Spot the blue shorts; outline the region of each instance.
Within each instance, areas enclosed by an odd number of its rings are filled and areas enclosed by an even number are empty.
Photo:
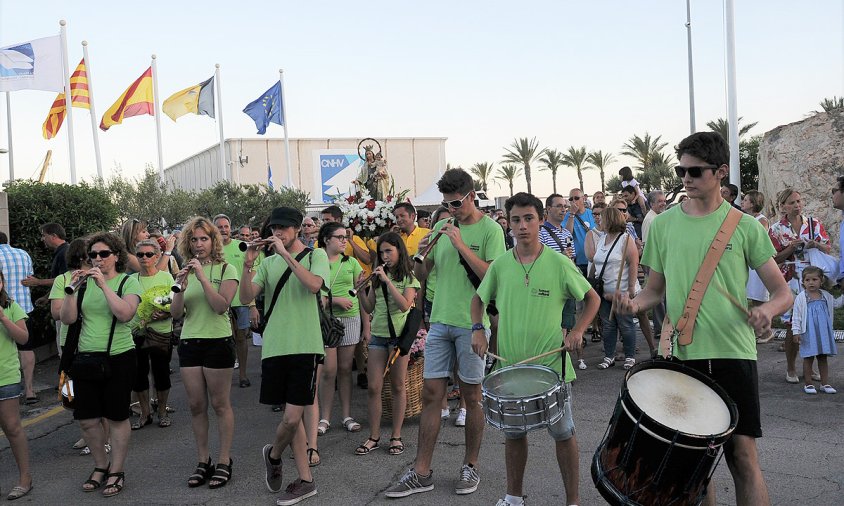
[[[425,343],[425,357],[423,379],[442,379],[450,377],[456,361],[458,366],[458,375],[461,381],[468,384],[481,384],[484,378],[485,366],[485,359],[473,352],[471,347],[472,335],[471,329],[467,329],[441,323],[432,323]],[[486,336],[488,342],[490,333],[487,329]]]
[[[390,347],[394,347],[398,345],[398,338],[394,339],[387,337],[383,337],[372,335],[368,346],[371,349],[378,349],[388,351]]]
[[[8,400],[12,399],[16,399],[20,397],[23,391],[23,386],[19,383],[15,383],[7,385],[0,386],[0,401]]]
[[[239,306],[230,308],[236,317],[236,329],[241,330],[250,329],[249,310],[249,306]]]
[[[548,427],[548,432],[555,441],[565,441],[572,438],[575,434],[575,430],[572,412],[572,391],[570,383],[563,383],[563,388],[567,390],[567,401],[563,410],[563,415],[560,420]],[[512,430],[504,430],[505,439],[521,439],[527,436],[526,431]]]

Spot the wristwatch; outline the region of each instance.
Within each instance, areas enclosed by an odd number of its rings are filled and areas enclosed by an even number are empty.
[[[481,323],[474,323],[471,328],[472,331],[475,332],[473,331],[485,330],[485,326]]]
[[[168,256],[172,256],[172,251],[165,251],[164,250],[163,255]]]

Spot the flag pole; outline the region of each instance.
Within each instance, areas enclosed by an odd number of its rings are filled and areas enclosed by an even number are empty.
[[[94,105],[94,96],[92,82],[92,74],[88,52],[88,41],[82,40],[83,52],[83,59],[85,63],[85,70],[87,79],[89,106],[90,115],[91,119],[97,172],[99,178],[103,179],[102,163],[99,142],[97,118]]]
[[[160,111],[157,72],[157,58],[155,54],[151,55],[152,61],[153,92],[154,94],[154,113],[156,126],[157,148],[158,154],[159,176],[162,182],[164,179],[164,171],[162,146],[161,123],[161,116]]]
[[[695,105],[694,96],[694,81],[693,70],[692,47],[691,19],[690,8],[690,0],[686,0],[687,14],[687,19],[686,23],[687,33],[688,59],[689,96],[690,116],[690,134],[696,133]]]
[[[11,102],[10,97],[10,92],[5,92],[6,96],[7,125],[8,146],[9,164],[9,173],[10,175],[9,180],[14,182],[14,160],[12,136]]]
[[[75,148],[74,144],[72,102],[70,83],[70,74],[68,56],[68,51],[66,29],[66,20],[60,20],[60,29],[62,53],[62,60],[65,83],[64,88],[65,105],[67,117],[69,156],[70,173],[71,185],[77,185],[77,180],[75,157]]]
[[[739,135],[737,115],[737,96],[735,46],[734,5],[734,0],[725,0],[726,45],[728,100],[728,109],[730,160],[730,182],[741,188],[739,146]]]
[[[217,102],[216,113],[219,130],[220,159],[222,176],[224,180],[233,180],[233,174],[229,174],[225,154],[225,148],[223,122],[223,115],[221,97],[221,77],[220,64],[215,64],[216,95]]]
[[[287,170],[287,178],[286,187],[293,189],[292,169],[288,134],[288,130],[286,116],[285,96],[283,78],[283,69],[279,69],[279,80],[281,92],[281,113],[284,132],[285,150]]]

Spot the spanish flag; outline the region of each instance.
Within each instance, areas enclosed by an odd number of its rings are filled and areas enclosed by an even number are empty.
[[[71,100],[73,106],[81,108],[90,109],[89,95],[88,90],[88,81],[84,59],[82,59],[70,78]],[[61,127],[66,114],[65,93],[59,93],[53,103],[47,117],[42,127],[42,134],[45,139],[51,139],[57,134]]]
[[[199,84],[187,88],[172,95],[163,102],[162,107],[162,111],[174,121],[183,115],[190,113],[201,115],[206,115],[215,119],[214,96],[214,77],[211,78]]]
[[[152,69],[150,66],[120,97],[105,113],[102,118],[100,126],[101,130],[106,131],[113,125],[121,124],[124,118],[146,114],[154,115],[154,100],[152,74]]]

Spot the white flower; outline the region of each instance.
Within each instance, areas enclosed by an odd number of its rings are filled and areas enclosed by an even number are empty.
[[[355,226],[355,231],[357,232],[361,232],[363,229],[361,225],[359,224]]]

